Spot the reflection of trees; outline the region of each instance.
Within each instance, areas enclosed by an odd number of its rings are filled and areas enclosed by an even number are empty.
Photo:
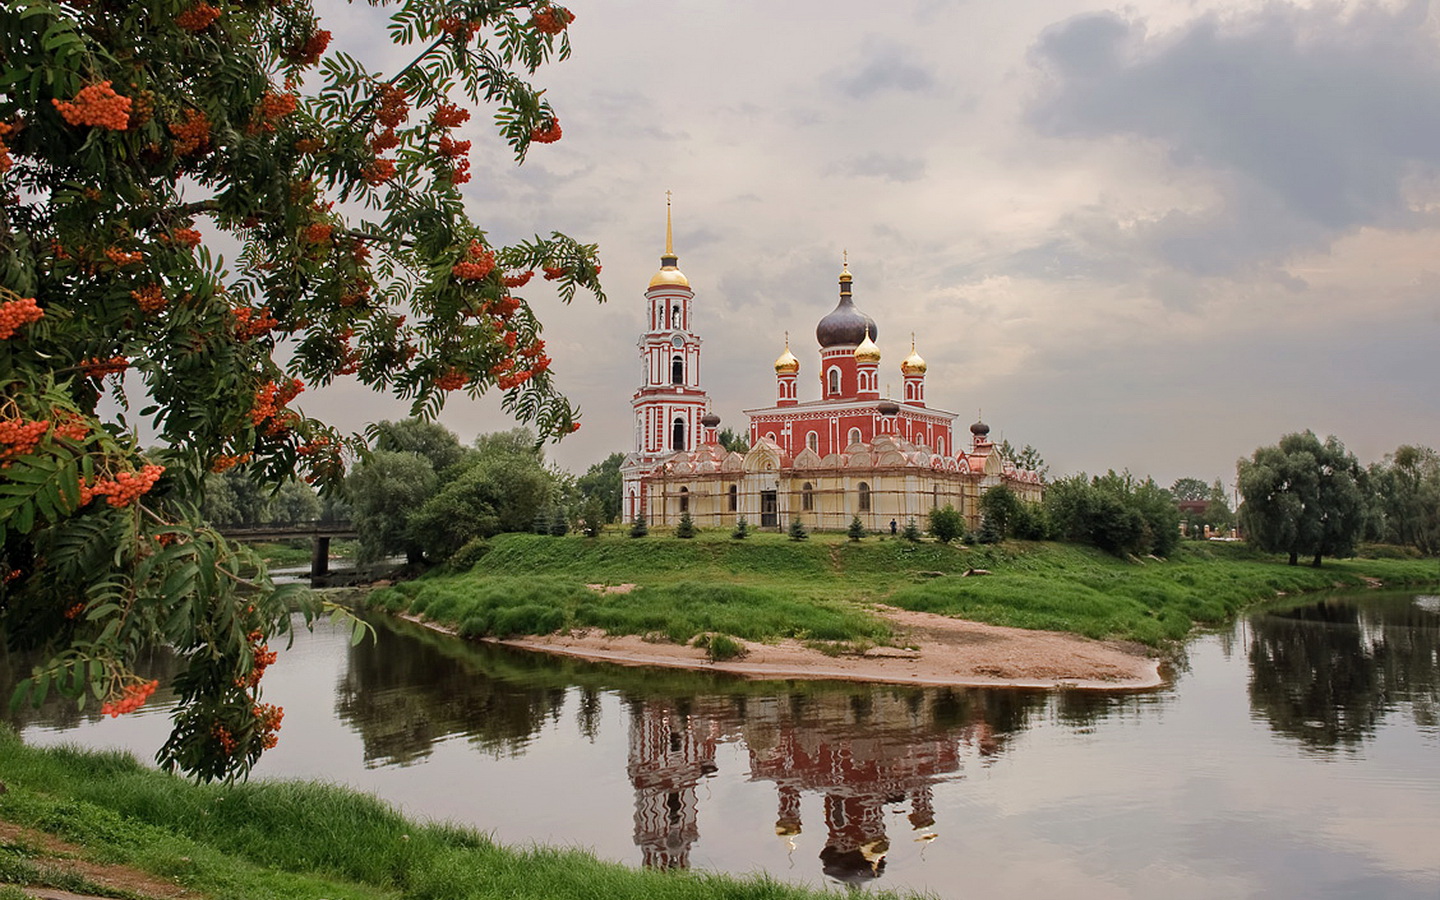
[[[1316,749],[1352,748],[1372,736],[1385,714],[1407,702],[1418,723],[1434,722],[1440,694],[1440,615],[1417,606],[1406,597],[1392,602],[1379,598],[1358,605],[1334,600],[1255,617],[1250,623],[1251,707],[1266,716],[1274,730]]]
[[[35,665],[41,664],[45,661],[39,654],[7,652],[0,643],[0,720],[18,731],[35,726],[63,731],[103,719],[100,710],[101,702],[88,695],[85,708],[81,710],[74,699],[61,696],[52,688],[46,699],[38,708],[27,703],[11,709],[10,700],[18,683],[28,676]],[[169,687],[179,669],[180,658],[170,651],[161,648],[142,651],[136,659],[135,672],[148,679],[158,679],[161,686],[146,705],[152,709],[172,705],[176,699]]]
[[[559,715],[567,690],[559,686],[530,686],[520,682],[487,677],[467,663],[463,654],[447,653],[441,641],[457,643],[452,637],[438,640],[407,639],[387,630],[375,641],[365,641],[349,649],[348,669],[337,689],[337,715],[356,728],[361,737],[367,764],[411,764],[427,756],[436,742],[452,734],[464,734],[485,751],[497,754],[519,752],[548,717]]]

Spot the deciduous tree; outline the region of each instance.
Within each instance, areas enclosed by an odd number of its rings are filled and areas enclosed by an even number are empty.
[[[1363,526],[1363,500],[1358,462],[1333,435],[1322,442],[1310,431],[1284,436],[1277,445],[1258,448],[1249,460],[1238,461],[1239,489],[1243,499],[1238,515],[1247,539],[1266,551],[1286,553],[1292,566],[1301,555],[1311,557],[1313,566],[1319,567],[1323,556],[1351,556]]]
[[[356,445],[298,408],[300,392],[344,376],[408,399],[415,414],[433,414],[452,393],[503,392],[502,406],[549,438],[577,428],[576,413],[555,388],[539,321],[516,291],[540,270],[567,303],[579,289],[598,292],[596,248],[557,234],[498,247],[466,215],[459,187],[470,178],[469,146],[456,129],[487,106],[517,158],[562,134],[556,111],[525,79],[551,57],[568,55],[571,12],[542,0],[455,4],[446,0],[396,0],[389,34],[415,54],[400,70],[377,73],[330,42],[309,1],[213,4],[197,0],[14,0],[0,7],[0,442],[0,641],[47,652],[51,660],[21,689],[34,699],[52,688],[101,701],[113,713],[132,710],[154,686],[133,670],[140,646],[165,641],[185,655],[174,727],[159,761],[209,779],[242,775],[275,740],[280,716],[258,697],[268,638],[289,628],[292,600],[242,576],[255,561],[198,523],[205,473],[244,463],[270,483],[298,472],[324,489],[336,486]],[[154,432],[156,448],[143,457],[131,433],[136,410]],[[240,249],[232,270],[217,261],[221,236]]]

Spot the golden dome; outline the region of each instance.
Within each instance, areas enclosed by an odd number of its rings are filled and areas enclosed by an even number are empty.
[[[799,360],[791,353],[788,343],[788,334],[787,332],[784,352],[777,358],[774,364],[774,369],[777,374],[795,374],[799,372],[800,368]]]
[[[676,266],[668,265],[662,267],[652,278],[649,284],[649,288],[671,285],[689,287],[688,279]]]
[[[901,370],[904,375],[924,375],[927,370],[927,363],[918,353],[915,348],[914,336],[912,333],[912,344],[911,353],[901,362]]]
[[[867,328],[863,341],[859,344],[854,352],[854,356],[857,362],[864,363],[878,364],[881,358],[881,354],[879,348],[873,341]]]

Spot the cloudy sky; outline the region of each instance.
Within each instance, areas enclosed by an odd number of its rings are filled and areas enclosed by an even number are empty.
[[[584,410],[584,428],[550,453],[574,471],[630,445],[629,399],[638,382],[644,290],[663,250],[665,191],[674,191],[675,250],[695,292],[705,386],[726,426],[744,426],[741,410],[773,401],[773,364],[788,329],[801,364],[802,400],[819,396],[814,323],[834,307],[842,251],[848,249],[857,305],[878,321],[883,382],[897,387],[911,331],[929,364],[928,401],[959,414],[962,428],[981,412],[997,436],[1037,446],[1056,474],[1126,468],[1168,484],[1181,475],[1232,481],[1236,459],[1292,430],[1335,434],[1366,463],[1406,442],[1440,446],[1440,21],[1427,2],[1319,3],[1140,0],[1120,6],[1081,0],[855,2],[851,0],[574,0],[573,57],[536,75],[560,115],[565,137],[516,168],[480,119],[468,196],[475,219],[500,242],[554,229],[600,244],[609,303],[562,307],[542,290],[525,294],[542,315],[560,385]],[[341,386],[307,400],[344,427],[403,413],[403,407]],[[384,60],[379,20],[363,5],[326,18],[338,42]],[[509,426],[493,403],[458,401],[442,417],[463,438]]]

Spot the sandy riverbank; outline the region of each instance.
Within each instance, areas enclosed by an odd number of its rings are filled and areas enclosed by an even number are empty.
[[[883,607],[877,611],[895,625],[901,647],[876,647],[861,655],[830,656],[790,639],[773,644],[741,642],[748,652],[744,657],[721,662],[710,662],[703,649],[629,636],[608,636],[593,630],[497,641],[508,646],[626,665],[683,668],[722,672],[759,679],[831,679],[920,685],[1054,687],[1112,690],[1148,689],[1163,685],[1158,659],[1147,656],[1139,646],[1092,640],[1069,634],[1002,627]]]

